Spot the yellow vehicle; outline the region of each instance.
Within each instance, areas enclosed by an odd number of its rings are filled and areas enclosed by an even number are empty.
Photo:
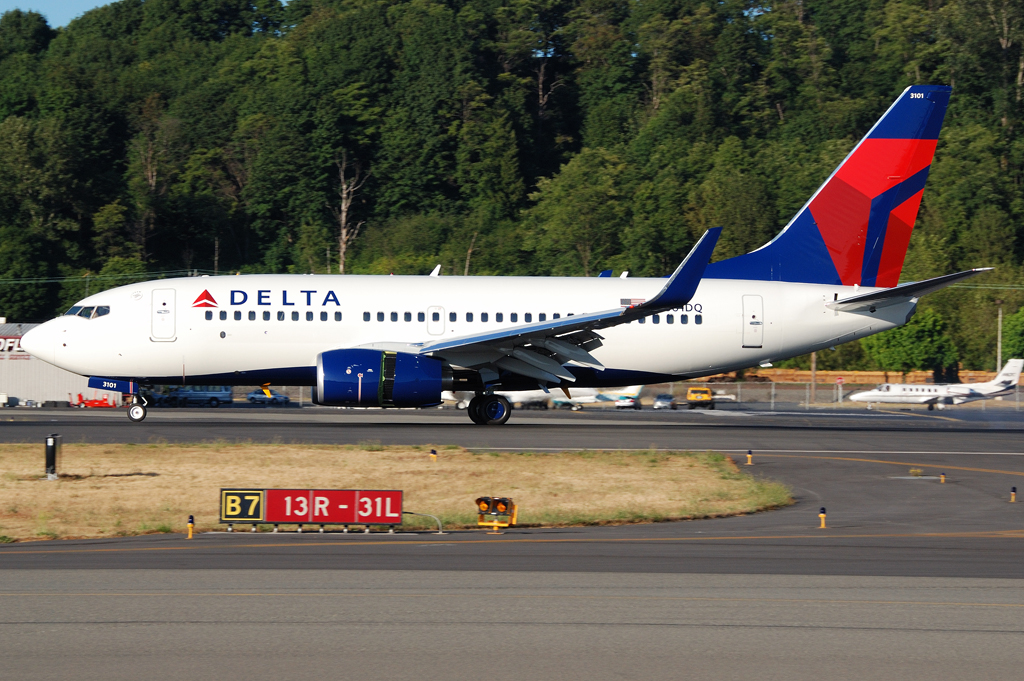
[[[702,407],[708,409],[714,409],[713,393],[711,389],[706,387],[691,387],[687,389],[686,400],[689,409],[694,409],[698,407]]]

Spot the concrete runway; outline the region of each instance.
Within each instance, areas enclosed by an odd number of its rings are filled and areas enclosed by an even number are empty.
[[[914,680],[1014,678],[1020,669],[1024,594],[1015,580],[559,573],[331,571],[186,571],[79,570],[26,572],[0,582],[4,678],[19,679],[307,679],[613,679]]]
[[[873,413],[761,412],[517,413],[505,428],[475,427],[454,411],[395,412],[296,410],[153,411],[145,423],[134,426],[119,412],[2,412],[0,440],[40,442],[45,433],[60,432],[68,441],[271,441],[426,443],[523,449],[646,447],[755,451],[753,472],[789,483],[799,503],[786,509],[743,517],[638,526],[511,530],[498,537],[473,531],[450,534],[205,534],[190,542],[174,535],[82,541],[24,543],[0,547],[0,633],[12,678],[208,678],[216,674],[271,678],[300,673],[334,677],[448,679],[503,672],[525,678],[830,678],[847,679],[1002,678],[1024,664],[1024,503],[1008,504],[1010,486],[1024,487],[1024,417],[1012,410]],[[818,530],[818,506],[828,507],[828,530]],[[948,481],[908,476],[911,466]]]

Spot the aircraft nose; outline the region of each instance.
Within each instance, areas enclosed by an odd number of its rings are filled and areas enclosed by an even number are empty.
[[[22,338],[20,344],[21,348],[33,356],[37,358],[52,364],[55,358],[55,331],[53,322],[47,322],[28,331]]]

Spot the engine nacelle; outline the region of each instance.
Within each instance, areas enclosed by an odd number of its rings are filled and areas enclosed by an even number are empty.
[[[440,404],[442,391],[449,388],[444,384],[451,382],[450,373],[440,360],[415,354],[365,349],[339,349],[320,353],[317,358],[317,389],[312,400],[317,404],[331,406],[425,407]]]

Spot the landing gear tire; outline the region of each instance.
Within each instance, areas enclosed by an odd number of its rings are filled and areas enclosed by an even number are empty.
[[[507,399],[499,395],[480,395],[471,400],[468,410],[470,418],[478,425],[502,425],[509,419],[512,409]]]
[[[137,423],[142,421],[146,418],[147,412],[146,407],[141,404],[132,404],[128,410],[128,416],[131,421]]]
[[[466,408],[467,413],[474,424],[480,425],[484,425],[479,414],[479,407],[482,396],[479,396],[472,398]]]
[[[929,411],[933,411],[935,407],[934,408],[934,404],[928,404],[928,409]]]

